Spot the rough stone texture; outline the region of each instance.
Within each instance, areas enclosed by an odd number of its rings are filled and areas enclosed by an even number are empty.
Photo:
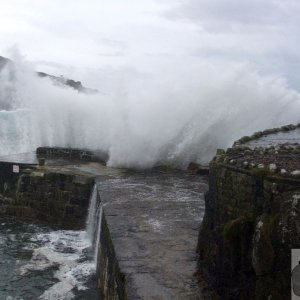
[[[50,147],[39,147],[36,151],[37,157],[46,159],[61,158],[70,160],[85,161],[97,161],[103,163],[107,160],[108,156],[104,153],[97,151],[99,152],[93,152],[89,150],[77,149],[72,148],[54,147],[56,148]]]
[[[194,163],[193,162],[189,164],[187,170],[195,174],[204,175],[208,175],[209,173],[209,167],[208,165],[202,166],[204,165],[200,165],[196,163]]]
[[[165,171],[156,170],[141,172],[127,172],[114,170],[113,173],[97,177],[98,187],[103,204],[103,210],[121,272],[125,275],[128,299],[203,299],[201,291],[193,274],[196,270],[196,251],[197,234],[204,208],[204,203],[201,197],[207,189],[206,181],[199,176],[177,171]]]
[[[18,180],[20,176],[20,173],[14,173],[13,170],[13,166],[16,165],[19,167],[19,171],[22,172],[27,169],[29,170],[35,167],[29,164],[17,164],[9,162],[0,162],[0,195],[5,195],[8,197],[13,197],[15,194],[15,192]]]
[[[198,243],[199,261],[199,269],[204,279],[218,291],[222,299],[290,299],[290,270],[291,262],[290,257],[292,248],[300,248],[300,179],[292,176],[286,177],[262,166],[253,167],[249,164],[242,164],[245,150],[234,148],[225,154],[220,152],[210,164],[209,191],[205,198],[205,215],[201,226]]]
[[[48,168],[41,168],[31,165],[18,165],[20,168],[20,173],[13,173],[13,163],[2,162],[0,165],[0,215],[10,216],[14,216],[35,221],[42,221],[60,225],[66,228],[80,228],[84,227],[89,201],[90,192],[94,182],[94,176],[89,176],[65,173],[61,171]]]
[[[123,300],[128,299],[126,285],[126,279],[125,274],[121,272],[118,261],[116,255],[113,242],[111,237],[109,228],[107,224],[106,218],[103,212],[100,220],[101,224],[100,244],[99,244],[97,262],[97,287],[99,288],[101,297],[102,300],[118,299]]]

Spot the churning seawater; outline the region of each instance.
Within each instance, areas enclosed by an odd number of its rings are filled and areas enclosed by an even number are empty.
[[[61,230],[52,226],[26,223],[12,218],[0,218],[0,300],[21,300],[44,299],[48,300],[83,299],[98,299],[97,294],[95,274],[95,264],[94,257],[91,253],[89,240],[85,231]]]

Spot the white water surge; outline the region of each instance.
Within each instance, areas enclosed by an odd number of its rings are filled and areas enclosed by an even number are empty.
[[[58,281],[44,292],[39,298],[47,300],[54,299],[72,299],[74,296],[73,289],[82,290],[86,289],[85,283],[88,279],[95,271],[95,266],[94,262],[86,259],[84,252],[90,245],[86,237],[86,231],[72,231],[60,230],[44,234],[39,234],[32,238],[32,242],[38,241],[42,243],[42,247],[34,249],[32,258],[29,264],[26,265],[21,268],[20,273],[25,276],[33,272],[46,270],[53,267],[56,267],[57,271],[54,271],[54,276]]]
[[[103,211],[103,206],[98,197],[98,191],[97,184],[95,184],[92,191],[90,198],[90,202],[88,211],[88,215],[86,223],[86,231],[91,244],[93,249],[92,249],[94,257],[95,265],[97,262],[97,258],[100,240],[101,230],[102,217]]]
[[[231,65],[213,64],[199,59],[185,62],[177,61],[175,65],[166,63],[154,64],[139,71],[133,69],[103,70],[103,77],[99,84],[99,89],[103,88],[106,92],[93,95],[81,94],[71,88],[56,86],[48,78],[38,78],[29,65],[23,62],[4,68],[0,74],[0,155],[32,151],[39,146],[67,146],[100,150],[108,154],[109,158],[108,164],[112,166],[134,167],[139,168],[149,167],[159,164],[169,164],[185,168],[190,161],[206,162],[213,156],[217,148],[230,146],[234,140],[246,134],[251,134],[255,131],[286,124],[299,122],[300,96],[297,91],[289,89],[285,81],[277,76],[263,76],[246,65]]]
[[[42,247],[37,248],[34,247],[32,257],[29,263],[21,267],[19,273],[23,276],[27,276],[33,272],[49,270],[51,268],[57,268],[54,272],[54,277],[59,281],[43,292],[39,299],[45,300],[74,299],[74,290],[87,290],[86,283],[96,270],[97,251],[100,238],[100,234],[102,214],[102,207],[97,200],[97,185],[95,184],[90,197],[89,207],[85,231],[60,230],[47,233],[37,234],[31,238],[32,245],[36,245],[37,241]]]

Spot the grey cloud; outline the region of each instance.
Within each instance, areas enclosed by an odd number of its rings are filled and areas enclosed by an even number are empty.
[[[42,65],[47,66],[58,68],[74,68],[74,66],[64,64],[56,62],[44,60],[36,60],[34,63],[38,65]]]
[[[145,55],[151,57],[174,57],[174,55],[169,53],[150,53],[146,52]]]
[[[100,53],[96,54],[99,56],[108,57],[118,57],[125,56],[125,53],[123,52],[117,51],[119,52],[107,53]]]
[[[0,23],[1,43],[3,48],[15,43],[19,44],[21,50],[29,59],[37,64],[40,70],[44,68],[56,74],[76,75],[82,81],[87,80],[86,85],[94,86],[96,76],[89,76],[93,70],[103,66],[120,68],[127,66],[141,70],[152,68],[153,62],[167,62],[176,65],[180,59],[185,62],[190,59],[201,60],[222,60],[256,64],[257,69],[262,72],[273,72],[281,74],[294,83],[298,80],[296,67],[300,64],[299,26],[300,22],[300,1],[296,0],[138,0],[126,1],[122,0],[106,1],[92,0],[88,1],[80,0],[76,1],[64,0],[26,1],[26,5],[20,0],[3,1],[0,13]]]
[[[128,47],[127,43],[123,41],[119,40],[109,39],[107,38],[103,38],[99,40],[99,42],[104,44],[108,46],[114,47],[122,49],[127,49]]]
[[[197,23],[205,29],[218,32],[227,31],[245,30],[245,27],[248,27],[250,31],[259,30],[262,26],[268,28],[282,26],[282,22],[287,23],[293,18],[297,19],[300,11],[300,3],[293,0],[287,0],[283,1],[275,0],[229,0],[225,1],[213,0],[187,0],[177,2],[177,5],[165,12],[165,16],[172,19],[186,19]]]

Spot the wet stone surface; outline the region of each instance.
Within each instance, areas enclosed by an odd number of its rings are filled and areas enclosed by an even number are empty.
[[[196,247],[198,231],[204,212],[204,193],[207,189],[207,184],[205,178],[180,171],[164,172],[156,170],[145,172],[125,172],[112,176],[103,175],[97,178],[100,195],[104,205],[105,215],[121,270],[126,276],[129,299],[201,299],[201,291],[193,275],[196,269]]]

